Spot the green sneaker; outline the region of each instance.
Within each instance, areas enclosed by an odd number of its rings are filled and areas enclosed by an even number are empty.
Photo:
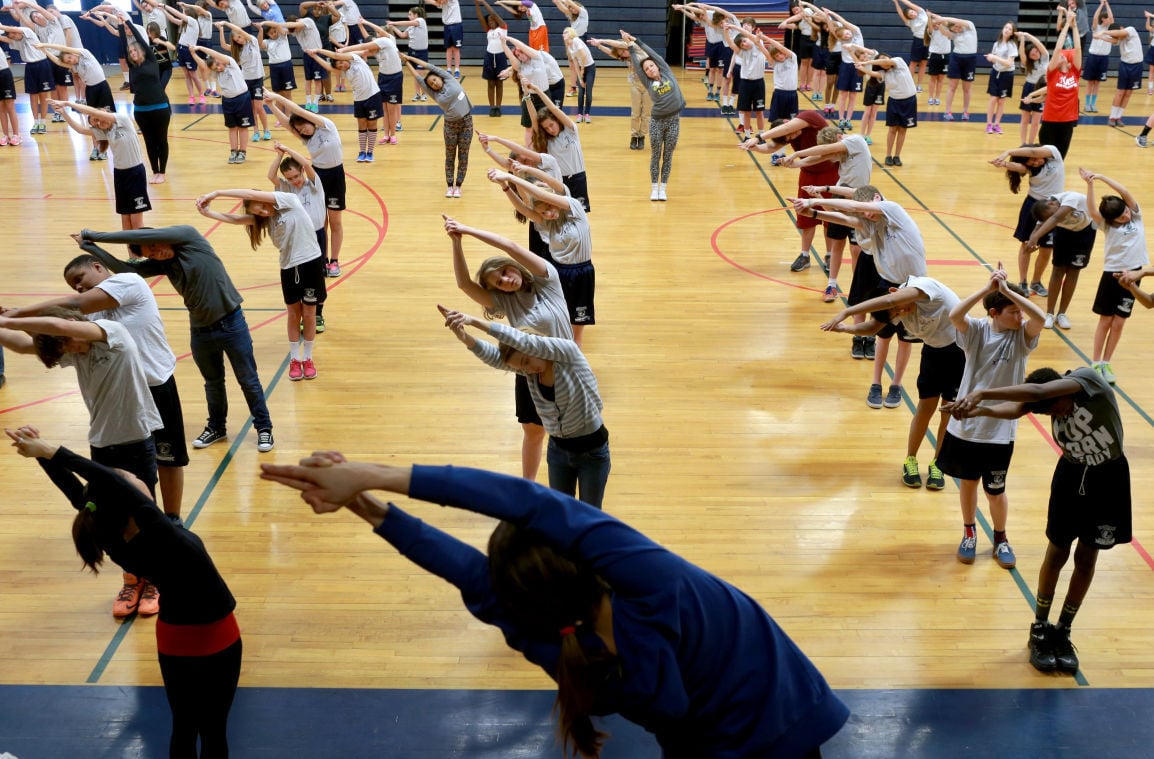
[[[922,480],[920,475],[918,462],[915,456],[908,456],[905,461],[902,467],[902,483],[908,487],[917,488],[922,487]]]
[[[942,472],[936,464],[936,458],[929,463],[928,474],[926,484],[927,489],[932,490],[943,490],[945,486],[944,476]]]
[[[325,322],[323,316],[318,314],[316,317],[316,334],[325,333]]]

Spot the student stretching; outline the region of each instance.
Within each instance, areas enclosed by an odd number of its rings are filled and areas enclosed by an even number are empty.
[[[648,85],[646,90],[653,103],[650,127],[650,174],[652,186],[650,201],[666,201],[668,180],[671,173],[674,152],[679,138],[681,111],[685,109],[686,102],[676,78],[668,64],[647,45],[622,30],[622,40],[629,46],[630,64],[636,76]]]

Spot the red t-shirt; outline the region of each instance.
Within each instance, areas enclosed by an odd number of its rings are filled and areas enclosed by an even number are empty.
[[[1074,67],[1074,50],[1063,50],[1059,54],[1066,57],[1071,66],[1064,73],[1055,68],[1047,71],[1047,93],[1043,113],[1043,121],[1052,122],[1069,122],[1078,120],[1079,102],[1079,83],[1081,70]]]
[[[817,135],[820,130],[830,124],[819,111],[812,110],[799,112],[797,117],[809,124],[800,133],[788,142],[795,151],[800,151],[817,145]]]

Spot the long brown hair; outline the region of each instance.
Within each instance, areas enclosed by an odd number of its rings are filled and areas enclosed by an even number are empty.
[[[270,225],[271,217],[252,214],[250,210],[250,200],[244,200],[243,205],[245,213],[251,215],[254,221],[250,224],[246,225],[246,230],[249,237],[251,246],[254,251],[258,249]]]
[[[554,707],[558,723],[557,730],[566,756],[598,757],[607,735],[593,725],[592,719],[599,694],[598,683],[606,665],[616,659],[605,651],[587,652],[576,632],[592,622],[593,614],[609,591],[608,586],[586,563],[563,556],[532,531],[503,521],[494,531],[489,541],[488,550],[491,585],[500,604],[515,622],[533,637],[546,640],[559,638],[560,650],[555,678],[559,687]]]

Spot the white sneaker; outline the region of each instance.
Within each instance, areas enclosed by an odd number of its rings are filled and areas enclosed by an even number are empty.
[[[1045,329],[1053,329],[1054,325],[1055,318],[1053,314],[1046,313],[1045,317],[1044,326]]]
[[[653,183],[652,186],[650,198],[651,201],[658,201],[660,198],[660,187],[658,183]]]
[[[662,183],[658,185],[658,201],[667,201],[666,187],[666,183]]]
[[[1063,313],[1059,313],[1054,320],[1057,327],[1066,330],[1071,329],[1071,322],[1067,315]]]
[[[453,196],[453,186],[448,186],[444,197],[448,198],[452,198]]]

